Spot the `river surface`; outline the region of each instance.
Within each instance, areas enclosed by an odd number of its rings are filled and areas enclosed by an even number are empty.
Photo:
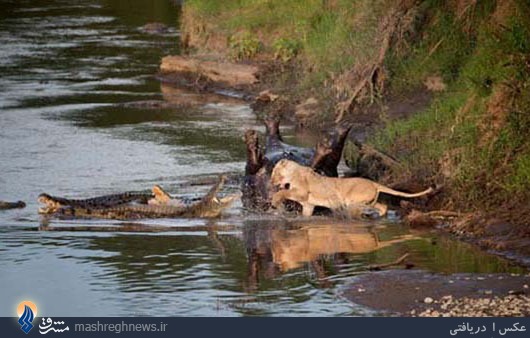
[[[171,1],[81,0],[2,1],[0,19],[0,200],[26,200],[27,208],[0,212],[0,316],[14,316],[19,301],[30,300],[37,304],[41,316],[230,316],[253,315],[278,316],[370,316],[378,313],[347,301],[342,294],[352,277],[367,272],[367,265],[390,262],[408,252],[415,267],[436,273],[471,272],[491,273],[524,271],[508,262],[441,235],[415,233],[396,222],[369,223],[336,221],[318,217],[311,220],[255,214],[244,210],[238,202],[222,219],[211,221],[193,219],[145,220],[144,231],[133,231],[121,222],[56,220],[47,223],[37,215],[37,195],[42,192],[76,198],[134,190],[145,190],[157,183],[175,194],[197,195],[204,192],[220,173],[236,178],[243,174],[245,156],[242,135],[247,127],[263,129],[247,104],[227,95],[199,95],[159,83],[155,76],[162,55],[178,53],[178,7]],[[124,103],[148,100],[167,100],[177,103],[184,97],[193,104],[156,109],[138,108]],[[149,22],[162,22],[170,28],[162,34],[151,34],[141,28]],[[95,231],[44,231],[67,226],[90,226]],[[287,141],[302,144],[312,143],[285,128]],[[231,179],[225,192],[238,191],[237,179]],[[165,227],[166,231],[152,232],[154,226]]]

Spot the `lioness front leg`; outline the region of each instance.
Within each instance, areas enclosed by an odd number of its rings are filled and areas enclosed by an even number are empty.
[[[283,207],[283,201],[286,199],[288,199],[287,196],[289,192],[288,190],[282,190],[275,192],[272,196],[271,203],[272,207],[278,209]]]
[[[307,203],[301,203],[302,207],[302,215],[308,217],[312,216],[315,206]]]

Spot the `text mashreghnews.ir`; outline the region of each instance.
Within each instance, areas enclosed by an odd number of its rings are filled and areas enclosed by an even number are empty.
[[[167,324],[162,322],[158,323],[128,323],[124,321],[120,323],[101,323],[98,321],[95,323],[76,323],[74,327],[74,331],[79,332],[112,332],[116,333],[127,332],[162,332],[166,331]]]

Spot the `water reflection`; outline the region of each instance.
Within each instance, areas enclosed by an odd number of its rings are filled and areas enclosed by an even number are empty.
[[[125,292],[142,290],[152,292],[169,292],[196,287],[188,282],[203,278],[205,274],[220,284],[216,287],[237,292],[254,293],[281,289],[280,285],[289,284],[288,288],[291,292],[298,286],[308,283],[318,288],[329,288],[350,276],[365,272],[368,265],[387,263],[406,253],[410,254],[409,260],[418,268],[450,273],[462,271],[487,272],[503,272],[519,270],[506,262],[475,250],[470,246],[439,235],[412,234],[405,228],[394,225],[388,226],[358,222],[343,222],[329,219],[317,220],[248,220],[239,225],[215,221],[204,224],[194,224],[178,226],[171,222],[167,225],[160,224],[118,223],[111,225],[41,225],[41,231],[111,232],[116,235],[91,238],[86,249],[109,254],[89,259],[99,265],[113,268],[109,275],[97,275],[100,282],[106,278],[120,281],[120,288]],[[443,261],[436,261],[436,257],[444,257]],[[158,235],[146,235],[149,233],[161,233]],[[129,235],[124,233],[138,233],[138,235]],[[446,255],[454,251],[457,255]]]

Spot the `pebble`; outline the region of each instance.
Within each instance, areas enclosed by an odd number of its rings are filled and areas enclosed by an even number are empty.
[[[451,296],[445,296],[441,298],[436,302],[430,297],[425,298],[424,302],[428,304],[435,303],[440,303],[440,308],[428,308],[423,311],[411,310],[409,315],[423,317],[495,317],[508,316],[512,317],[521,316],[530,316],[530,297],[523,295],[511,295],[502,297],[496,296],[492,298],[454,298]]]

